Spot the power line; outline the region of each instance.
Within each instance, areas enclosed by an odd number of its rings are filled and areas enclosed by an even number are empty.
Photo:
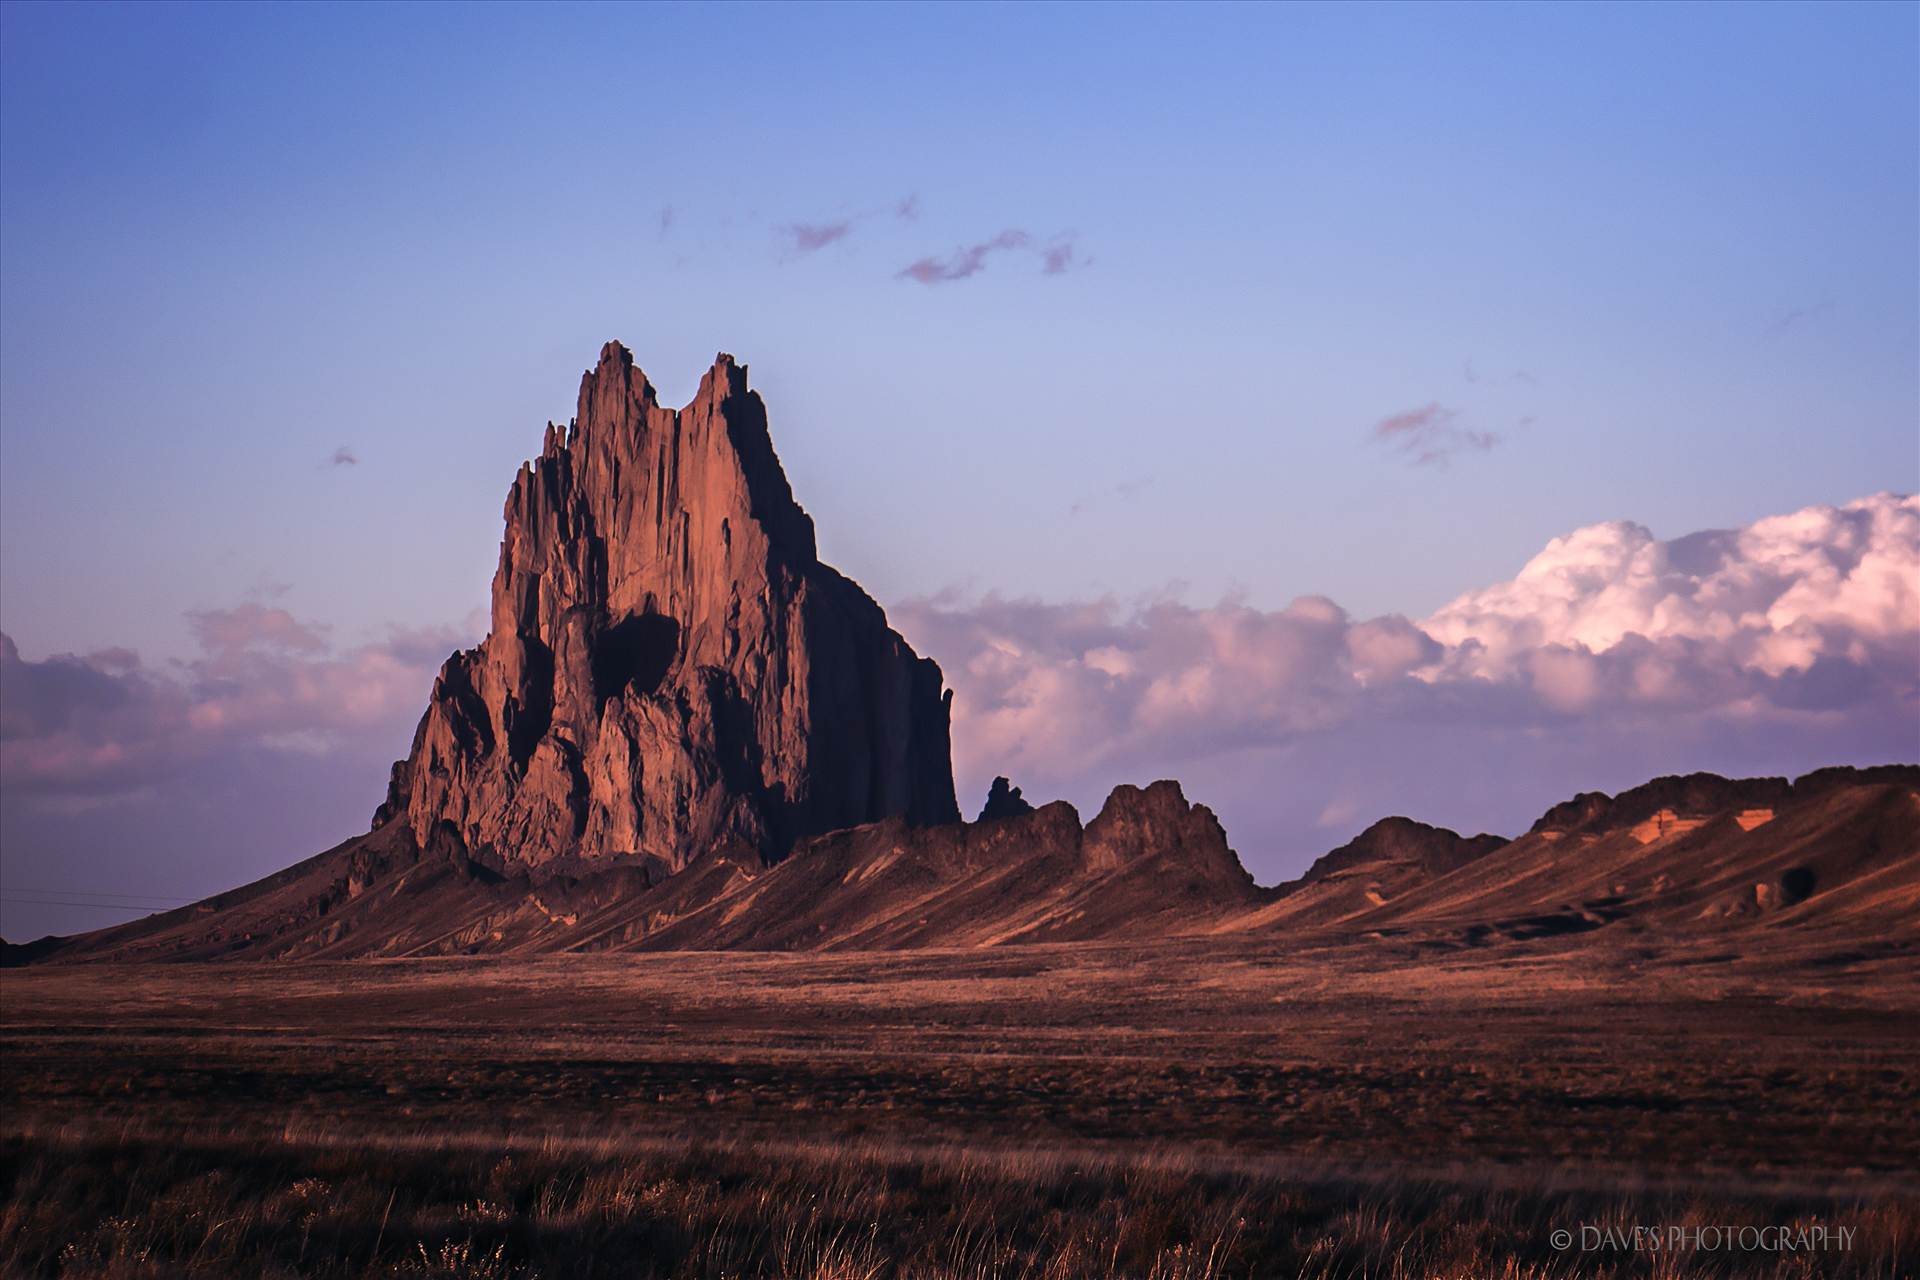
[[[145,894],[91,891],[65,888],[28,888],[10,887],[13,894],[53,895],[71,898],[107,898],[125,901],[152,902],[179,904],[191,903],[200,899]]]
[[[97,910],[154,914],[162,913],[170,908],[151,905],[117,904],[113,903],[50,899],[19,898],[9,895],[0,895],[0,902],[7,902],[19,905],[48,905],[89,908]]]

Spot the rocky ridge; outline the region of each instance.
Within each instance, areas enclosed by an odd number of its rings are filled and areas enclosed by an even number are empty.
[[[487,640],[448,659],[370,832],[252,884],[114,929],[0,949],[0,961],[359,957],[610,950],[969,946],[1300,932],[1417,940],[1421,947],[1477,946],[1583,935],[1626,921],[1630,933],[1740,926],[1814,928],[1876,941],[1920,910],[1920,768],[1828,769],[1797,779],[1660,778],[1616,796],[1586,792],[1552,808],[1520,839],[1462,835],[1396,816],[1374,824],[1288,885],[1257,887],[1213,814],[1170,781],[1116,787],[1090,823],[1063,801],[1032,807],[1007,778],[997,778],[975,823],[960,822],[948,749],[950,702],[939,667],[915,654],[862,589],[817,559],[812,522],[794,500],[744,367],[720,355],[685,409],[665,409],[625,348],[609,343],[582,381],[576,415],[565,430],[549,423],[540,455],[522,468],[510,489]]]

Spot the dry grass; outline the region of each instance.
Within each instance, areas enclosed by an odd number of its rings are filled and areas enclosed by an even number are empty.
[[[89,967],[0,972],[0,1275],[155,1276],[731,1277],[740,1280],[1236,1277],[1908,1276],[1920,1245],[1920,1002],[1910,984],[1849,968],[1526,948],[1487,958],[1196,944],[826,956],[698,955],[304,965]],[[1812,1254],[1560,1251],[1551,1232],[1589,1226],[1780,1225],[1817,1220],[1854,1229],[1853,1249]]]
[[[1012,1280],[1197,1280],[1255,1276],[1439,1278],[1617,1276],[1895,1276],[1920,1242],[1920,1210],[1910,1201],[1595,1190],[1256,1166],[1220,1167],[1174,1154],[1124,1156],[1000,1149],[786,1146],[417,1137],[392,1142],[303,1133],[176,1136],[127,1130],[96,1134],[71,1126],[5,1139],[5,1208],[0,1213],[0,1270],[9,1276],[162,1277],[371,1275],[499,1280],[538,1277],[737,1277],[743,1280]],[[1816,1222],[1854,1230],[1851,1250],[1782,1255],[1720,1250],[1672,1255],[1554,1248],[1553,1229],[1641,1224],[1804,1225]]]

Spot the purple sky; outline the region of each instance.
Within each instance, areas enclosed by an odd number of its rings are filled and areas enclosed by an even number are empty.
[[[1280,879],[1386,811],[1510,833],[1575,789],[1625,787],[1662,771],[1776,772],[1920,756],[1920,551],[1911,495],[1920,484],[1920,10],[1902,5],[677,8],[73,6],[0,6],[0,777],[0,932],[9,938],[93,925],[263,874],[362,829],[446,652],[478,638],[507,484],[604,340],[627,341],[669,401],[683,401],[717,349],[750,361],[796,493],[818,522],[823,556],[867,586],[957,688],[956,760],[969,813],[995,771],[1091,812],[1112,783],[1175,776],[1219,812],[1255,874]]]

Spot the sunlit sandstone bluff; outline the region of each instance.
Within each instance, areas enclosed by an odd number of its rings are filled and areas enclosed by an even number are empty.
[[[444,664],[408,759],[398,764],[376,824],[404,822],[422,847],[448,837],[484,866],[541,875],[639,862],[674,871],[713,848],[783,855],[798,838],[898,815],[914,825],[958,820],[950,763],[949,701],[938,665],[915,654],[861,587],[817,559],[812,521],[796,502],[769,438],[765,407],[732,357],[720,355],[687,408],[666,409],[626,348],[610,342],[582,381],[573,425],[548,427],[541,456],[521,468],[509,494],[487,640]]]

